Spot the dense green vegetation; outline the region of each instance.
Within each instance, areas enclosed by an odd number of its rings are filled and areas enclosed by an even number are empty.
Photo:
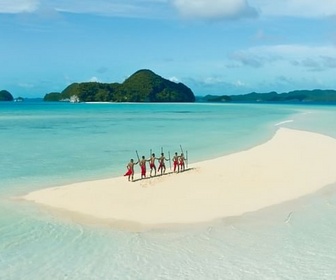
[[[248,94],[242,95],[229,95],[217,96],[209,95],[202,97],[198,98],[198,101],[205,102],[336,102],[336,90],[317,90],[298,90],[280,94],[276,92],[263,93],[259,93],[253,92]]]
[[[195,97],[191,89],[181,83],[175,83],[163,78],[149,70],[140,70],[136,72],[122,83],[100,83],[96,82],[74,83],[70,85],[60,93],[53,92],[45,95],[44,100],[47,101],[61,101],[73,99],[75,97],[82,102],[195,102]]]
[[[198,96],[197,101],[204,102],[228,102],[232,101],[231,97],[226,95],[219,96],[215,95],[207,95],[203,97],[199,97]]]
[[[13,101],[14,99],[10,92],[9,92],[6,90],[1,90],[0,93],[0,101]]]

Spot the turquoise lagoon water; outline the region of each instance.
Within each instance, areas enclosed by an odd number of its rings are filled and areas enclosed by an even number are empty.
[[[167,154],[180,150],[180,144],[188,154],[190,163],[247,149],[269,140],[280,126],[322,133],[336,138],[336,106],[308,105],[239,104],[75,104],[62,103],[24,102],[20,103],[0,103],[0,275],[0,279],[336,279],[336,214],[336,186],[329,186],[316,193],[291,202],[201,226],[182,229],[160,230],[134,233],[91,225],[83,225],[57,218],[37,206],[14,198],[34,190],[71,182],[121,176],[129,159],[136,156],[136,150],[140,155],[148,155],[152,151],[158,154],[162,149]]]

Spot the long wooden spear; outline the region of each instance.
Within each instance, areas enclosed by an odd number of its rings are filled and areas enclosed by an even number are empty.
[[[186,167],[188,170],[188,151],[186,149]]]
[[[139,164],[140,163],[140,159],[137,151],[136,149],[136,153],[138,160]]]
[[[181,145],[180,144],[181,153],[183,153],[183,149]]]
[[[168,151],[169,159],[170,170],[171,172],[171,164],[170,151]]]

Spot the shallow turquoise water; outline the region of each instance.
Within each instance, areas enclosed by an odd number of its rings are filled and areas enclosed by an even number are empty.
[[[207,104],[91,104],[41,103],[8,103],[0,106],[0,137],[5,144],[0,153],[1,160],[0,165],[3,175],[1,179],[7,193],[9,189],[21,187],[26,191],[28,187],[44,187],[70,181],[122,175],[130,158],[136,158],[136,151],[141,155],[149,156],[150,151],[160,154],[161,150],[168,153],[180,152],[180,144],[184,150],[188,150],[188,155],[191,162],[229,153],[250,147],[270,137],[274,131],[274,124],[296,111],[282,107],[274,110],[272,106],[225,105]]]
[[[241,216],[194,228],[136,233],[131,233],[95,225],[87,226],[59,219],[32,204],[19,201],[12,198],[36,189],[70,182],[123,175],[128,158],[136,156],[135,151],[147,155],[151,151],[159,153],[162,147],[165,153],[179,151],[181,145],[189,153],[189,161],[193,162],[249,148],[270,139],[278,127],[283,126],[322,133],[336,138],[336,112],[333,106],[252,104],[76,104],[42,103],[0,103],[0,138],[2,143],[0,153],[0,279],[336,279],[336,261],[335,237],[336,223],[336,188],[332,186],[316,194],[288,203]]]

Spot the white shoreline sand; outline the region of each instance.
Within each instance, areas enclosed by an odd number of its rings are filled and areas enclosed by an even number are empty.
[[[49,207],[66,214],[73,219],[77,217],[88,217],[100,223],[111,225],[126,224],[137,225],[142,228],[157,228],[172,224],[181,225],[209,222],[221,218],[240,215],[297,198],[314,192],[329,184],[336,182],[336,139],[326,136],[314,133],[283,128],[279,129],[271,140],[254,148],[222,157],[193,164],[191,170],[178,174],[170,174],[133,182],[128,182],[126,177],[122,177],[78,183],[35,191],[24,196],[24,199]]]

